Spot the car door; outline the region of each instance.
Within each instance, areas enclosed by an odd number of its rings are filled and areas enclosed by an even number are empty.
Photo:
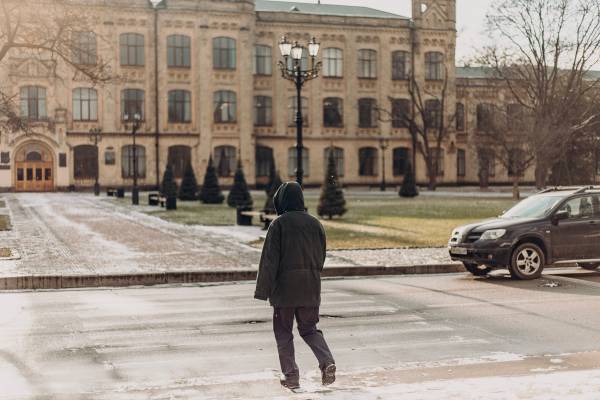
[[[590,232],[589,243],[587,251],[587,258],[590,259],[600,260],[600,194],[592,194],[592,200],[593,216],[592,231]]]
[[[596,236],[598,228],[598,221],[594,214],[592,195],[582,195],[573,198],[564,203],[557,212],[567,211],[569,215],[567,219],[563,219],[556,224],[552,225],[551,232],[553,255],[554,260],[559,261],[588,259],[591,255],[593,245],[600,237]]]

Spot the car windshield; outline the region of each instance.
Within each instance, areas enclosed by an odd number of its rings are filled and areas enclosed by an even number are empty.
[[[540,218],[546,216],[552,210],[554,206],[564,198],[564,196],[555,196],[546,195],[544,196],[532,196],[520,202],[506,212],[500,217],[505,218]]]

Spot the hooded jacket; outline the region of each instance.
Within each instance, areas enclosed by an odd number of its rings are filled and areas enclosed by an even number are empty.
[[[274,196],[274,205],[279,217],[272,222],[267,233],[260,261],[255,294],[255,298],[263,300],[269,300],[273,307],[315,307],[320,305],[320,298],[321,286],[320,275],[324,264],[326,253],[326,238],[324,230],[321,224],[317,219],[306,212],[302,190],[299,184],[295,182],[283,183]]]

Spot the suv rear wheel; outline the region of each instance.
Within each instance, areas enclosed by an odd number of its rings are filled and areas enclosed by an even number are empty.
[[[600,263],[578,263],[577,265],[582,268],[589,270],[591,270],[596,271],[599,266],[600,268]]]
[[[491,268],[484,265],[480,265],[472,263],[464,262],[463,263],[463,264],[466,270],[475,276],[484,276],[488,274],[491,270]]]
[[[513,252],[509,269],[512,278],[516,279],[527,280],[536,279],[541,276],[545,263],[545,256],[540,247],[532,243],[525,243],[518,246]]]

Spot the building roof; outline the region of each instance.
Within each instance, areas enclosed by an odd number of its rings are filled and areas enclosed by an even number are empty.
[[[456,67],[456,78],[475,79],[498,79],[500,78],[493,68],[487,67]],[[592,81],[596,80],[600,80],[600,70],[590,70],[584,74],[584,79]]]
[[[354,6],[323,4],[296,2],[264,0],[255,0],[255,10],[259,12],[289,12],[303,14],[310,14],[334,16],[353,17],[381,18],[390,19],[410,19],[407,17],[367,7]]]

